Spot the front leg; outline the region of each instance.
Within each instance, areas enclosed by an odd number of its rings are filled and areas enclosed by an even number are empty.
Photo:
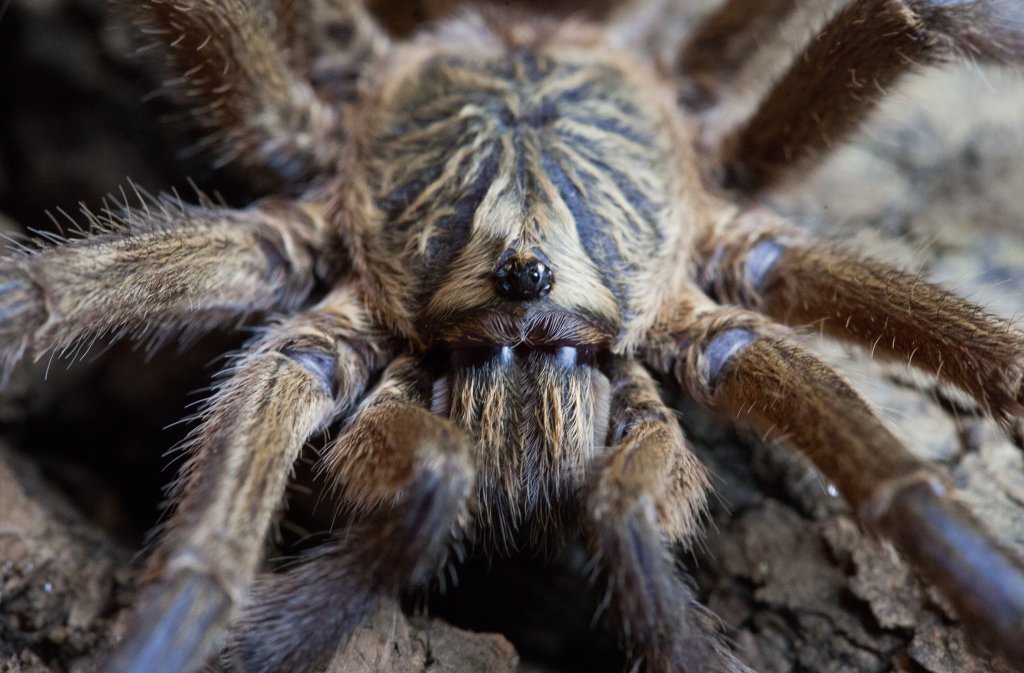
[[[698,603],[691,588],[677,572],[669,544],[688,541],[697,531],[708,488],[705,470],[688,447],[673,413],[660,400],[654,382],[638,363],[625,362],[618,365],[612,381],[612,450],[589,496],[587,512],[590,536],[600,571],[609,584],[607,601],[620,621],[634,656],[643,661],[649,673],[736,673],[750,671],[719,641],[713,617]]]
[[[290,469],[307,437],[357,401],[380,356],[367,334],[367,320],[360,304],[347,289],[331,292],[317,307],[268,331],[237,364],[225,385],[218,391],[190,443],[191,457],[172,496],[177,504],[147,570],[151,583],[141,590],[131,631],[102,669],[107,673],[188,673],[199,668],[232,618],[261,561],[264,541],[272,516],[281,501]]]
[[[250,673],[298,673],[308,669],[346,643],[355,628],[372,612],[381,597],[389,596],[402,586],[427,584],[445,567],[452,545],[458,543],[467,525],[475,472],[470,457],[470,439],[446,419],[427,411],[423,375],[411,358],[400,358],[389,367],[380,384],[364,403],[351,426],[328,451],[323,465],[335,480],[345,502],[361,517],[285,572],[265,576],[257,582],[224,653],[223,662],[229,670]]]
[[[935,467],[911,454],[892,434],[851,386],[828,366],[799,347],[780,329],[751,313],[707,305],[693,312],[677,335],[678,357],[666,367],[697,399],[726,416],[748,423],[762,435],[782,438],[806,456],[839,491],[857,513],[865,529],[889,540],[911,563],[944,591],[969,629],[1012,662],[1024,660],[1024,565],[999,546],[955,497],[944,475]]]
[[[970,393],[981,406],[1003,423],[1024,413],[1024,335],[1006,320],[993,315],[944,288],[931,284],[914,275],[814,240],[768,210],[752,210],[741,214],[702,244],[703,284],[718,300],[743,305],[791,326],[813,325],[821,334],[859,344],[875,355],[896,359],[924,370]]]
[[[208,201],[194,207],[163,197],[99,216],[87,215],[96,233],[27,252],[15,252],[0,259],[0,367],[5,375],[26,352],[37,357],[48,351],[76,352],[101,338],[148,336],[152,344],[177,331],[202,331],[255,312],[292,309],[305,299],[325,263],[330,231],[322,209],[315,203],[267,200],[243,210],[214,207]]]

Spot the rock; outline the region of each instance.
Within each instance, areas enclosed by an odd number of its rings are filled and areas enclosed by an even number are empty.
[[[320,673],[428,673],[515,673],[518,659],[514,648],[500,635],[468,633],[435,620],[414,619],[411,624],[393,602],[385,601],[368,623],[359,628],[348,643]]]
[[[0,653],[6,653],[26,671],[33,671],[43,664],[34,653],[47,653],[47,659],[61,662],[60,668],[73,668],[106,641],[105,631],[111,614],[118,609],[119,597],[129,585],[128,553],[112,541],[105,533],[86,521],[56,490],[46,483],[33,464],[4,446],[0,450]]]

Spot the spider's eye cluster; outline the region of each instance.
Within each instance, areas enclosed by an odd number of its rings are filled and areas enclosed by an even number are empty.
[[[516,257],[508,260],[495,272],[496,290],[503,297],[516,300],[532,300],[540,298],[550,293],[554,280],[553,271],[548,265],[536,258],[520,258]]]

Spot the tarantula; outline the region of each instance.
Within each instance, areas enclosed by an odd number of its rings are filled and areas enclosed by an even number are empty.
[[[109,672],[197,671],[221,645],[220,666],[238,671],[304,671],[345,640],[383,594],[430,582],[465,539],[501,554],[515,545],[584,529],[634,658],[652,671],[744,671],[675,567],[670,545],[696,536],[708,480],[651,374],[671,376],[706,406],[790,441],[840,490],[870,531],[888,538],[953,600],[964,620],[1010,659],[1024,657],[1024,567],[999,549],[951,496],[944,474],[908,453],[840,376],[795,344],[784,325],[820,323],[822,332],[906,361],[966,391],[998,419],[1024,415],[1024,334],[937,286],[816,241],[756,202],[761,193],[814,162],[869,114],[887,86],[913,68],[961,53],[996,63],[1024,62],[1024,8],[996,0],[853,0],[838,10],[747,118],[733,124],[724,112],[750,48],[799,7],[797,0],[729,0],[675,46],[676,62],[662,64],[645,46],[658,18],[657,6],[639,2],[615,12],[605,25],[497,11],[465,11],[401,41],[388,37],[356,0],[146,0],[127,10],[163,45],[220,158],[277,178],[284,193],[241,210],[163,201],[106,218],[93,235],[5,258],[0,266],[0,332],[6,369],[22,357],[114,335],[208,328],[253,312],[280,313],[232,367],[190,440],[191,457],[172,496],[176,506],[149,561],[134,629],[105,665]],[[265,536],[305,438],[336,421],[343,422],[321,465],[358,521],[284,572],[257,579]]]

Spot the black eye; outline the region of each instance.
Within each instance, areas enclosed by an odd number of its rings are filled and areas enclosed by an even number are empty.
[[[518,300],[533,300],[545,296],[550,292],[553,282],[553,273],[549,267],[533,257],[525,259],[514,259],[504,264],[496,275],[496,288],[498,293],[506,298]]]

